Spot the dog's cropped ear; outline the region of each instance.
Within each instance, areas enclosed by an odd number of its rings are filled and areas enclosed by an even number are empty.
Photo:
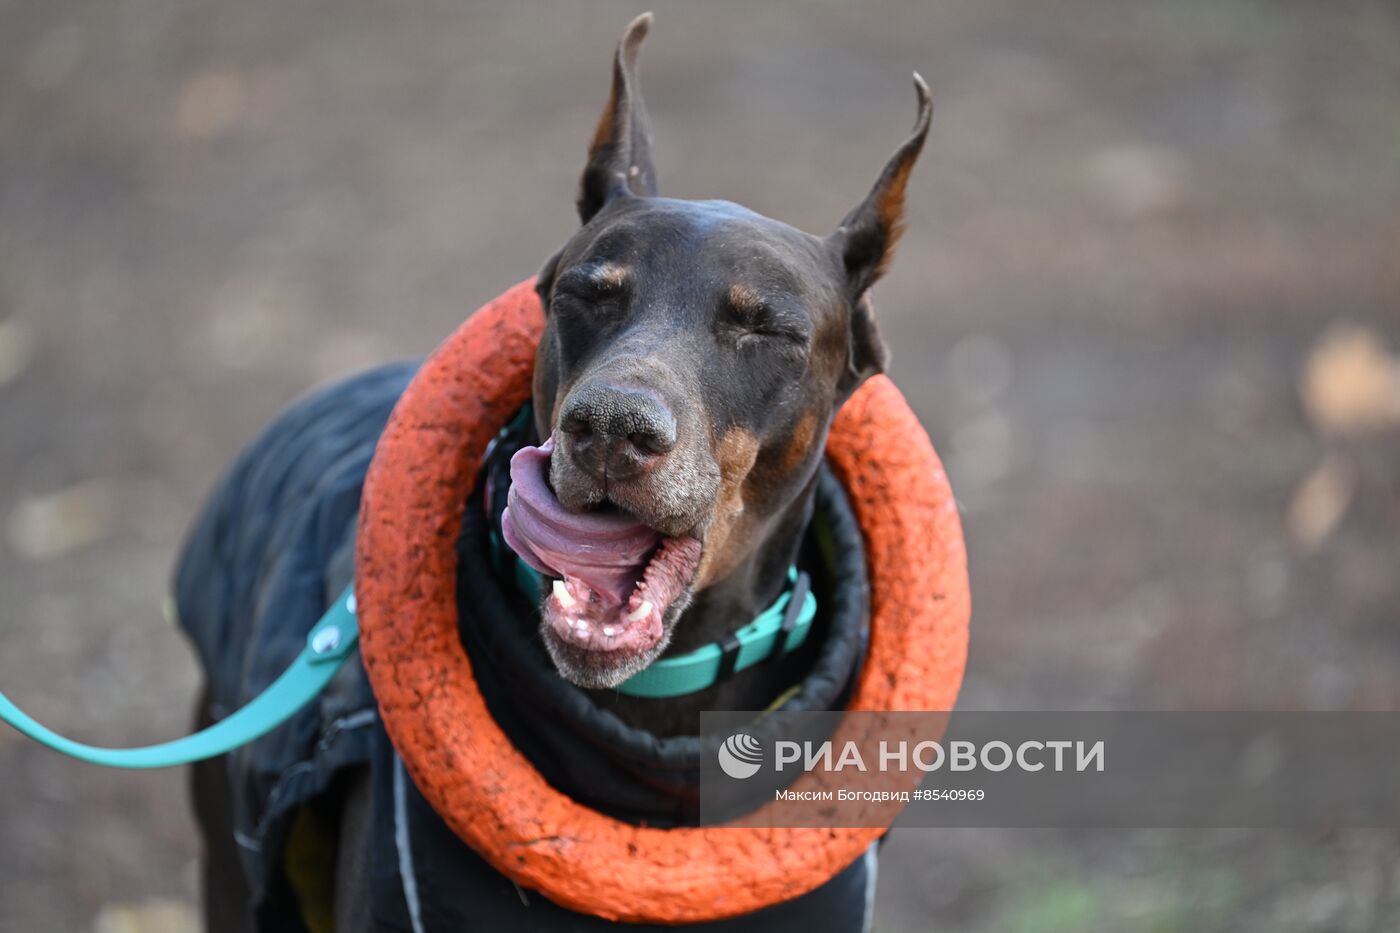
[[[557,252],[550,257],[536,277],[535,290],[540,300],[545,314],[549,314],[550,297],[562,252]]]
[[[869,377],[885,371],[888,364],[888,350],[879,333],[870,296],[866,294],[859,297],[851,309],[850,338],[846,372],[839,382],[842,400]]]
[[[650,196],[656,194],[656,177],[652,161],[649,120],[641,93],[637,66],[639,49],[652,24],[652,14],[648,12],[639,16],[628,25],[616,51],[611,92],[590,147],[588,161],[582,176],[577,205],[581,220],[585,224],[606,204],[620,195],[631,194]]]
[[[918,99],[918,112],[912,133],[890,158],[869,194],[845,219],[830,239],[843,260],[852,312],[851,353],[848,378],[851,390],[869,375],[884,370],[887,353],[876,327],[868,289],[885,271],[902,232],[906,188],[909,175],[923,147],[930,125],[932,106],[929,89],[920,75],[916,72],[913,77]]]

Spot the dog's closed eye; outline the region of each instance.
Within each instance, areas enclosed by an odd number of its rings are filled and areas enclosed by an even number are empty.
[[[779,303],[772,303],[753,287],[735,283],[726,294],[725,308],[727,320],[737,334],[736,343],[741,348],[777,343],[784,344],[783,349],[795,351],[806,347],[811,339],[806,323],[808,316],[798,311],[787,310]]]

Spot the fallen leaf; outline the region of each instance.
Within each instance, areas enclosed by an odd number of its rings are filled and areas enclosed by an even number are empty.
[[[1336,457],[1328,455],[1297,487],[1287,510],[1287,526],[1292,540],[1303,549],[1311,551],[1318,549],[1335,533],[1352,501],[1355,489],[1355,476],[1352,470]]]
[[[94,920],[93,933],[184,933],[203,928],[193,904],[171,899],[152,899],[134,903],[117,903],[104,906]]]
[[[118,496],[114,484],[105,480],[92,480],[49,495],[23,498],[10,513],[7,529],[10,545],[23,557],[37,561],[58,557],[99,540],[109,533],[116,517]]]
[[[1300,392],[1308,417],[1319,430],[1339,434],[1362,434],[1400,426],[1400,360],[1389,353],[1379,337],[1370,330],[1355,325],[1331,329],[1319,339],[1309,354],[1302,373]]]

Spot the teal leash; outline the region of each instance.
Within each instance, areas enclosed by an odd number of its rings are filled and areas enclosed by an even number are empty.
[[[305,647],[287,669],[261,694],[227,718],[197,733],[165,743],[137,748],[106,748],[83,744],[62,736],[36,722],[0,692],[0,719],[30,738],[58,752],[92,764],[121,769],[150,769],[183,765],[221,755],[268,734],[316,697],[341,667],[359,642],[353,586],[347,587],[308,633]]]
[[[204,730],[176,740],[144,747],[112,748],[89,745],[65,737],[40,724],[0,692],[0,719],[26,736],[58,752],[91,764],[122,769],[151,769],[184,765],[222,755],[268,734],[317,697],[355,649],[359,634],[353,583],[344,590],[307,634],[306,645],[293,662],[268,688],[239,710]],[[700,691],[770,657],[789,653],[804,644],[816,614],[816,600],[810,589],[807,576],[790,567],[789,586],[768,609],[725,639],[676,657],[660,659],[619,686],[619,693],[640,698],[670,698]],[[541,579],[521,561],[515,561],[517,585],[538,600]]]
[[[144,747],[112,748],[89,745],[62,736],[39,723],[0,692],[0,720],[37,742],[63,754],[91,764],[120,769],[152,769],[184,765],[222,755],[268,734],[318,696],[357,646],[359,633],[353,584],[341,594],[308,633],[305,646],[289,667],[267,689],[233,714],[205,729],[180,739]],[[670,698],[700,691],[776,654],[789,653],[804,644],[817,609],[805,574],[789,568],[789,589],[755,619],[725,639],[676,657],[660,659],[616,688],[625,695],[644,698]],[[521,562],[516,563],[517,582],[523,590],[539,593],[539,577]]]
[[[203,730],[180,739],[144,747],[112,748],[89,745],[62,736],[39,723],[0,692],[0,720],[42,745],[76,759],[96,765],[122,769],[150,769],[179,766],[219,756],[268,734],[317,697],[355,649],[359,634],[353,583],[339,596],[308,633],[305,646],[289,667],[267,689],[233,714]],[[754,620],[725,639],[676,657],[661,659],[617,687],[619,693],[642,698],[670,698],[700,691],[777,653],[787,654],[804,644],[816,612],[816,601],[805,576],[794,568],[789,569],[790,588]],[[516,562],[517,584],[524,590],[539,594],[539,577],[522,562]]]

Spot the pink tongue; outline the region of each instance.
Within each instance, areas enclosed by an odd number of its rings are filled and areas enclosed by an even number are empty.
[[[510,467],[511,485],[501,523],[506,543],[530,566],[544,574],[585,583],[607,606],[622,606],[639,583],[648,560],[661,541],[661,534],[624,514],[575,514],[564,509],[545,482],[545,470],[554,446],[552,435],[541,447],[524,447],[512,456]]]

